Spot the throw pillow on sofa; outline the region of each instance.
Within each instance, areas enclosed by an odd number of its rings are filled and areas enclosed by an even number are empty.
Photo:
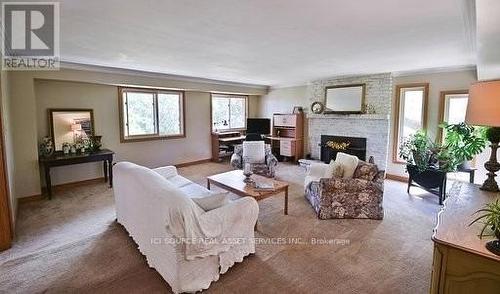
[[[229,203],[230,202],[230,198],[229,197],[228,192],[222,192],[220,193],[214,193],[207,196],[208,195],[198,196],[191,196],[191,199],[199,206],[204,210],[207,211],[215,209],[225,205]]]
[[[354,173],[358,165],[358,161],[359,161],[358,157],[344,153],[340,152],[337,154],[335,162],[337,162],[342,165],[344,173],[343,174],[343,178],[353,178]]]
[[[334,178],[332,177],[338,178],[342,178],[344,173],[344,169],[341,163],[331,160],[330,164],[326,167],[324,177],[327,178]]]
[[[379,171],[377,165],[365,162],[366,161],[359,161],[358,167],[357,167],[353,176],[353,178],[357,178],[362,179],[369,181],[373,181],[373,180],[377,175]]]

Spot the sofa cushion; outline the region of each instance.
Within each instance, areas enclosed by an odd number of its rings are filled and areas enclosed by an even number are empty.
[[[183,186],[178,188],[184,195],[190,198],[195,197],[203,197],[211,195],[210,191],[204,187],[195,183],[190,182],[189,184]]]
[[[358,165],[354,173],[353,178],[357,178],[367,180],[372,182],[377,175],[379,171],[377,165],[365,162],[366,161],[359,161]]]
[[[265,145],[264,141],[248,141],[243,142],[243,157],[245,162],[245,158],[247,158],[249,163],[265,163]]]
[[[178,188],[181,188],[188,185],[192,184],[193,183],[189,180],[179,175],[177,175],[173,176],[165,179],[174,186]]]
[[[343,165],[333,160],[331,160],[330,164],[328,164],[325,170],[324,177],[327,178],[337,177],[338,178],[342,178],[344,173],[344,170]]]
[[[352,178],[356,169],[357,168],[359,159],[355,156],[340,152],[337,154],[335,162],[336,162],[342,165],[344,173],[343,174],[343,178]]]
[[[192,200],[204,210],[207,211],[215,209],[225,205],[229,203],[230,201],[229,195],[228,192],[222,192],[220,193],[211,193],[210,195],[206,196],[195,196],[191,198]]]

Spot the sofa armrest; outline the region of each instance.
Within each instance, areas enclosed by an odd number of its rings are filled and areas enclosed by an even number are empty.
[[[253,230],[258,218],[259,211],[259,207],[256,200],[251,197],[243,197],[215,209],[203,213],[200,217],[200,223],[203,227],[205,225],[212,228],[217,227],[220,231],[214,231],[209,235],[217,236],[221,234],[221,232],[231,226],[236,225],[243,226],[244,228]],[[223,224],[220,226],[215,226],[212,224]]]
[[[323,177],[328,166],[328,164],[317,162],[319,163],[311,163],[311,164],[306,174],[306,176],[307,176],[319,179]]]
[[[177,168],[174,166],[163,166],[165,167],[160,167],[153,169],[152,170],[156,172],[165,178],[169,178],[178,175]]]

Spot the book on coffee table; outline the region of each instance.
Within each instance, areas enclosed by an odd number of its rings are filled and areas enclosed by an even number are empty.
[[[275,187],[273,182],[262,182],[256,181],[254,184],[254,190],[257,191],[272,191],[276,188]]]

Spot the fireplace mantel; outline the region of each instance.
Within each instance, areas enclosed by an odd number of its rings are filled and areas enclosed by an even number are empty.
[[[307,116],[308,119],[348,119],[369,120],[389,120],[389,115],[385,114],[331,114],[316,114],[308,113]]]

